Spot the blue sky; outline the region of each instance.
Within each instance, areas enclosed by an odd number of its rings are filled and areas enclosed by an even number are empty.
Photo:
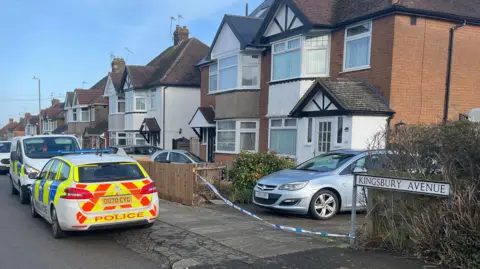
[[[19,118],[20,113],[30,112],[38,115],[38,97],[37,82],[31,79],[35,76],[41,78],[42,109],[49,106],[52,93],[54,97],[64,100],[65,92],[82,87],[82,82],[88,82],[84,88],[90,87],[110,71],[110,54],[127,59],[127,64],[144,65],[172,44],[170,36],[170,17],[180,14],[185,18],[179,23],[190,28],[190,36],[195,37],[210,45],[224,14],[234,14],[243,15],[245,11],[245,4],[248,3],[251,11],[263,0],[75,0],[7,0],[2,2],[0,13],[0,72],[2,80],[0,91],[0,125],[4,125],[10,117]],[[134,53],[127,56],[125,46]]]

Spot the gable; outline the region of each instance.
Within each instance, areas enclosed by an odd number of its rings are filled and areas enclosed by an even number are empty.
[[[303,26],[304,25],[301,20],[292,10],[289,6],[283,3],[277,8],[277,10],[266,29],[264,36],[267,37],[286,32]]]
[[[124,71],[126,72],[126,77],[125,81],[123,85],[123,90],[127,90],[131,88],[132,88],[132,83],[130,78],[130,74],[129,76],[128,71]]]
[[[338,109],[332,101],[323,92],[319,91],[315,95],[310,101],[303,109],[302,112],[327,111],[328,110],[338,110]]]
[[[75,92],[73,97],[72,104],[71,106],[74,107],[79,106],[79,104],[77,96],[77,92]]]
[[[109,74],[108,78],[104,91],[104,96],[112,96],[116,93],[114,85],[110,75]]]
[[[215,59],[231,53],[238,52],[240,49],[240,43],[239,41],[230,27],[227,23],[223,23],[223,26],[214,44],[212,44],[213,48],[212,47],[211,58]]]

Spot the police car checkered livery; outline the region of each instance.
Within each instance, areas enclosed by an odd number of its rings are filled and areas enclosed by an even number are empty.
[[[38,175],[32,174],[28,175],[36,180],[31,187],[31,211],[32,217],[41,216],[52,225],[52,231],[55,238],[65,237],[65,231],[78,231],[109,228],[121,226],[151,226],[158,215],[158,194],[154,183],[149,177],[141,165],[131,158],[110,154],[97,155],[93,154],[71,154],[53,158],[46,164]]]

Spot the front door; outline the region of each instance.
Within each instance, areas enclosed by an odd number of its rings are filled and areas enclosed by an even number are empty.
[[[210,162],[215,162],[215,154],[214,156],[215,150],[216,136],[216,132],[215,128],[208,128],[207,141],[207,161]]]
[[[320,154],[328,152],[331,150],[332,140],[332,121],[328,120],[319,120],[317,121],[316,132],[316,139],[315,154],[316,156]]]

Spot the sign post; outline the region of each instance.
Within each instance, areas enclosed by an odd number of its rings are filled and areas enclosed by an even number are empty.
[[[356,233],[356,220],[357,188],[360,187],[389,190],[393,191],[404,192],[427,195],[444,197],[448,197],[450,203],[451,199],[451,188],[450,183],[434,181],[424,181],[420,180],[391,177],[369,175],[362,173],[355,173],[354,176],[352,199],[352,207],[351,226],[350,243],[352,247],[354,246]]]

